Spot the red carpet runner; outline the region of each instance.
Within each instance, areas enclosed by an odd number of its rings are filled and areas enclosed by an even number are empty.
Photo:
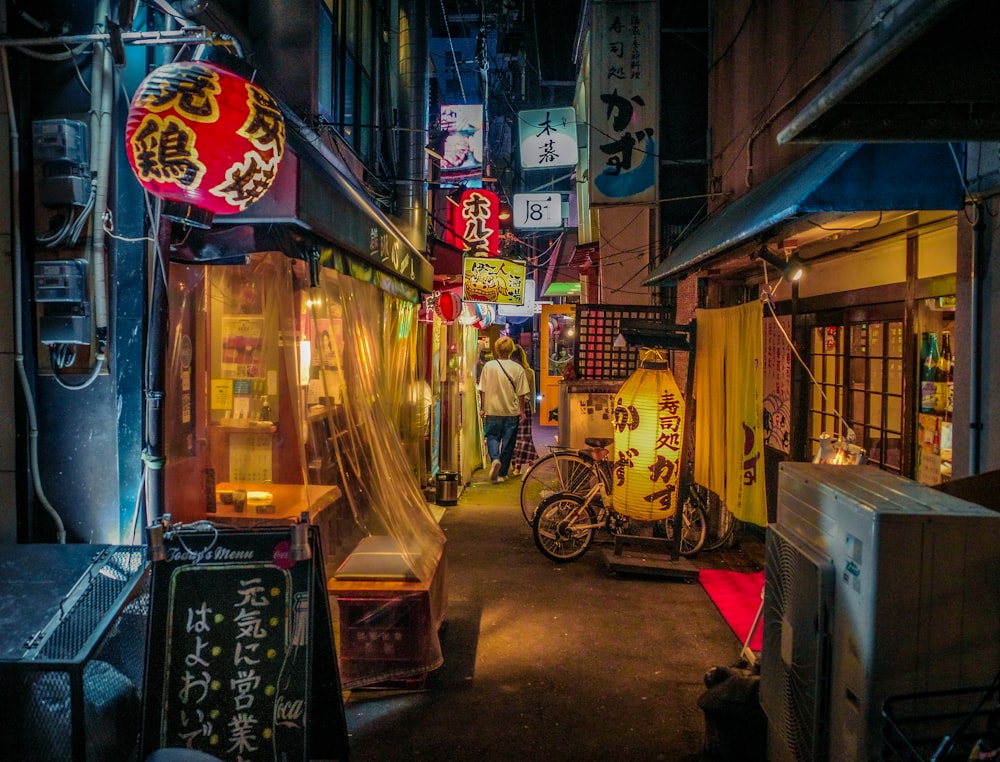
[[[699,570],[699,582],[738,638],[741,644],[745,643],[761,603],[761,595],[765,576],[765,572],[746,573],[717,570]],[[754,651],[760,651],[762,644],[762,623],[759,622],[749,646]]]

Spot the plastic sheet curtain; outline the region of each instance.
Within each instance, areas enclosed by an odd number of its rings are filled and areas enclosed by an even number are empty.
[[[694,395],[696,402],[694,479],[722,498],[735,518],[766,527],[767,519],[763,456],[762,351],[762,306],[758,301],[743,305],[720,309],[700,309],[696,310],[697,336],[695,359]]]
[[[295,425],[277,426],[282,411],[281,356],[279,337],[285,294],[291,291],[290,269],[281,257],[256,256],[244,267],[170,265],[168,292],[170,335],[167,344],[164,414],[165,485],[166,511],[182,524],[210,517],[210,500],[215,482],[304,483],[301,441]],[[291,418],[293,408],[286,408],[286,416]]]
[[[431,513],[399,432],[412,432],[422,426],[427,413],[423,408],[426,398],[416,377],[417,327],[417,306],[403,303],[372,285],[324,268],[318,288],[311,289],[307,319],[310,333],[321,335],[327,324],[337,339],[333,343],[333,361],[338,371],[325,382],[328,388],[334,379],[342,385],[338,390],[322,389],[321,394],[339,393],[339,404],[325,407],[330,418],[330,442],[346,500],[353,515],[357,539],[371,535],[387,535],[395,540],[416,576],[423,581],[431,579],[445,537]]]
[[[276,251],[251,255],[246,265],[170,266],[170,324],[165,413],[167,508],[179,522],[206,519],[207,480],[303,484],[309,503],[324,485],[337,484],[343,496],[319,516],[328,563],[338,564],[363,536],[390,535],[403,550],[416,577],[430,580],[445,538],[431,513],[400,435],[425,425],[424,394],[416,392],[417,308],[367,283],[325,268],[318,287],[310,287],[306,264]]]
[[[419,305],[383,294],[382,342],[383,356],[381,377],[384,381],[384,394],[390,414],[418,481],[422,481],[424,470],[422,466],[424,439],[429,424],[431,389],[424,376],[420,352],[421,329],[418,321]]]

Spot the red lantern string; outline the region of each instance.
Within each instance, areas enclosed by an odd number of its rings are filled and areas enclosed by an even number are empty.
[[[439,293],[435,308],[441,318],[449,323],[453,322],[461,313],[462,309],[462,301],[456,292],[449,291]]]

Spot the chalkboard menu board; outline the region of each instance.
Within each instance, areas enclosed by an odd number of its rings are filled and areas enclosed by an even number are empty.
[[[250,529],[221,528],[202,523],[164,532],[164,559],[153,561],[143,720],[143,757],[160,748],[192,748],[232,762],[347,760],[348,754],[346,724],[318,532],[309,526],[308,553],[292,553],[291,525],[282,528]],[[312,557],[294,561],[293,555]]]

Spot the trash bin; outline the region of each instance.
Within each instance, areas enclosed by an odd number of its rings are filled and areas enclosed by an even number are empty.
[[[722,762],[766,762],[767,721],[759,702],[759,676],[750,670],[726,667],[719,667],[708,671],[705,676],[706,691],[698,698],[697,703],[704,713],[706,726],[705,740],[703,752]]]
[[[448,471],[442,471],[437,474],[436,481],[436,504],[443,506],[452,506],[457,504],[459,489],[459,473]]]

